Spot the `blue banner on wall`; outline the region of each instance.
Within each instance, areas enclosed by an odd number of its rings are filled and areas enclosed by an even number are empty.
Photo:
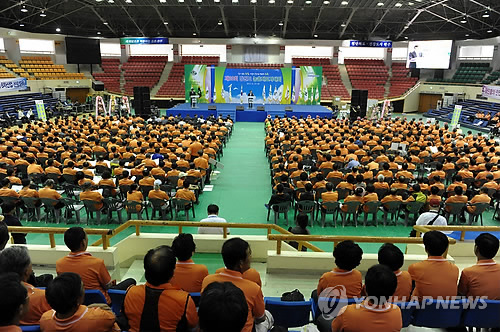
[[[392,42],[390,41],[365,41],[351,40],[350,43],[350,47],[375,47],[388,48],[392,48]]]
[[[121,45],[142,44],[168,44],[168,38],[162,37],[149,38],[147,37],[128,37],[124,38],[120,38],[120,43]]]
[[[1,79],[0,82],[0,93],[3,92],[25,90],[27,89],[27,79],[25,78],[14,78],[12,79]]]

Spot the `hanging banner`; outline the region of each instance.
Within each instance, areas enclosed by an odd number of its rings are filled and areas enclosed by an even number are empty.
[[[297,68],[293,68],[294,73],[292,76],[292,97],[291,104],[314,105],[319,105],[320,103],[322,80],[322,67],[318,66],[302,66]]]
[[[455,105],[455,106],[451,122],[451,126],[454,127],[456,127],[459,121],[462,110],[462,105]]]
[[[108,111],[108,115],[111,116],[112,116],[114,109],[115,111],[116,103],[116,99],[120,97],[119,96],[110,94],[110,99]]]
[[[349,47],[371,47],[388,48],[392,48],[392,41],[366,41],[350,40],[349,43]]]
[[[129,116],[131,113],[130,105],[129,100],[127,96],[122,96],[122,109],[125,109],[127,112]]]
[[[500,86],[483,85],[482,90],[482,96],[484,97],[496,99],[500,99]]]
[[[15,78],[11,79],[1,79],[0,82],[0,93],[3,92],[25,90],[28,88],[27,85],[27,79],[25,78]]]
[[[100,112],[104,115],[102,116],[106,116],[106,107],[104,102],[102,96],[96,96],[95,106],[96,104],[95,114],[96,120],[98,117],[99,112]]]
[[[46,121],[47,120],[45,108],[43,100],[35,100],[37,114],[37,118],[42,121]]]
[[[125,38],[120,38],[120,44],[122,45],[143,44],[168,44],[168,38],[162,37],[149,38],[145,37],[129,37]]]

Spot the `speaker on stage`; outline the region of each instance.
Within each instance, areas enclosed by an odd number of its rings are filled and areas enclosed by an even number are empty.
[[[134,87],[134,107],[136,115],[142,117],[146,119],[151,116],[151,109],[150,92],[149,87]]]
[[[217,110],[217,109],[216,105],[209,105],[208,108],[208,110]]]
[[[287,106],[286,108],[285,106],[285,111],[293,112],[293,108],[289,106]]]
[[[100,81],[92,81],[92,89],[95,91],[104,91],[104,83]]]
[[[265,107],[263,106],[257,106],[257,111],[265,111]]]
[[[366,116],[367,106],[368,94],[368,90],[352,90],[351,105],[352,108],[356,108],[359,106],[360,109],[358,116],[362,118]],[[351,120],[356,117],[356,114],[351,114]]]
[[[236,106],[236,111],[244,111],[244,106]]]

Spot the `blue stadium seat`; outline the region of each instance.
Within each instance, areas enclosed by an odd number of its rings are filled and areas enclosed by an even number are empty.
[[[85,294],[84,305],[88,305],[94,303],[102,303],[107,304],[106,298],[104,296],[100,290],[96,290],[92,289],[93,290],[85,290]]]
[[[29,332],[37,332],[41,331],[40,326],[41,325],[27,325],[23,326],[20,326],[22,331]]]
[[[340,308],[337,309],[338,306],[344,307],[345,306],[356,303],[356,299],[346,299],[330,298],[320,297],[317,304],[313,302],[312,306],[312,310],[314,321],[322,314],[330,315],[334,310],[340,310]],[[328,308],[328,312],[321,312],[319,309],[321,303],[321,308]],[[362,298],[357,301],[362,302]]]
[[[119,315],[123,304],[124,298],[125,300],[126,291],[122,290],[118,290],[110,289],[108,291],[108,295],[110,296],[111,300],[111,308],[112,310],[115,314],[117,316]]]
[[[470,301],[468,310],[465,311],[464,325],[468,327],[485,328],[500,328],[500,300],[482,300],[481,299],[482,303],[478,303],[473,309]]]
[[[411,324],[416,326],[432,328],[446,328],[459,326],[461,322],[461,316],[464,310],[464,305],[468,304],[466,299],[446,301],[442,300],[427,299],[420,303],[420,308],[415,311],[414,319]]]
[[[300,327],[309,324],[311,321],[310,316],[312,300],[304,301],[295,301],[291,302],[287,301],[283,301],[278,297],[265,297],[264,299],[266,308],[273,316],[275,323],[275,325],[287,328],[294,327]]]
[[[401,309],[403,328],[408,327],[412,321],[414,312],[418,306],[418,302],[416,301],[412,301],[414,302],[399,302],[393,303],[396,305]]]
[[[192,299],[196,306],[197,307],[199,306],[200,296],[201,298],[201,293],[197,292],[192,292],[194,293],[190,293],[190,295]]]

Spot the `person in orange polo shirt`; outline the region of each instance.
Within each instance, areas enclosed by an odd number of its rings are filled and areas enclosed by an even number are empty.
[[[424,234],[423,241],[428,256],[427,260],[410,265],[408,269],[413,281],[416,283],[412,295],[420,300],[425,296],[434,298],[441,297],[455,297],[457,294],[457,285],[459,274],[459,268],[442,256],[447,252],[449,243],[446,235],[439,231],[430,231]]]
[[[103,196],[97,191],[93,191],[92,188],[92,184],[89,182],[85,182],[82,186],[83,191],[80,194],[80,200],[82,201],[87,200],[96,202],[94,207],[98,210],[102,209],[103,205]]]
[[[248,242],[240,238],[233,238],[228,240],[223,244],[221,252],[224,263],[226,267],[222,272],[210,275],[203,280],[202,287],[202,296],[205,289],[208,285],[214,282],[230,282],[242,290],[247,301],[248,309],[247,320],[242,332],[251,332],[255,323],[257,331],[265,330],[269,327],[267,323],[263,295],[260,287],[255,283],[243,278],[243,273],[250,268],[251,254],[251,250]]]
[[[40,199],[41,198],[46,198],[56,200],[58,201],[54,203],[54,207],[57,209],[64,207],[64,203],[58,200],[62,197],[56,190],[53,189],[55,185],[55,184],[54,180],[50,179],[49,179],[45,181],[45,187],[41,189],[38,191]]]
[[[172,285],[170,281],[174,273],[176,266],[176,259],[172,249],[168,246],[163,245],[148,251],[144,258],[144,265],[146,284],[142,285],[133,286],[129,288],[125,297],[123,305],[123,312],[128,319],[129,329],[130,332],[146,331],[154,331],[175,332],[180,321],[184,314],[186,318],[188,327],[195,329],[198,323],[198,317],[195,304],[188,293]],[[146,303],[146,298],[149,299]]]
[[[240,331],[244,328],[247,319],[248,307],[244,293],[236,286],[229,282],[213,282],[206,287],[200,299],[198,312],[200,329],[204,332]]]
[[[480,194],[474,196],[468,203],[467,207],[466,207],[468,212],[473,214],[476,208],[471,205],[478,203],[483,203],[490,204],[491,200],[491,199],[488,194],[489,189],[488,188],[483,186],[480,191]]]
[[[0,276],[0,294],[2,294],[2,309],[0,312],[0,332],[20,332],[22,331],[19,325],[20,319],[29,311],[29,298],[27,289],[21,284],[17,275],[12,273],[7,273]]]
[[[493,260],[499,249],[499,239],[488,233],[481,233],[475,240],[474,254],[477,256],[477,264],[473,266],[463,269],[458,286],[458,294],[470,297],[482,297],[486,296],[488,300],[500,300],[500,288],[497,281],[500,280],[500,265]]]
[[[45,298],[45,291],[40,289],[36,288],[27,282],[32,273],[32,263],[26,246],[11,246],[1,251],[0,258],[0,270],[3,273],[12,273],[18,276],[24,286],[28,290],[29,304],[28,311],[22,318],[20,323],[23,325],[29,325],[38,324],[40,319],[44,312],[51,309]],[[2,293],[2,298],[6,295]],[[6,299],[2,299],[3,302]]]
[[[389,302],[390,297],[393,295],[397,287],[397,278],[390,268],[381,264],[372,266],[368,271],[365,278],[366,284],[366,291],[368,295],[368,299],[363,301],[360,305],[356,304],[352,304],[342,308],[331,324],[332,332],[353,331],[380,332],[393,332],[400,331],[402,327],[402,320],[401,311],[399,307]]]
[[[200,292],[203,280],[208,274],[208,270],[206,266],[201,264],[195,264],[191,258],[195,251],[196,245],[191,234],[180,233],[172,242],[172,249],[177,259],[176,268],[173,276],[170,282],[173,285],[178,287],[187,292]]]
[[[47,286],[45,294],[48,302],[54,309],[45,312],[40,320],[40,327],[43,332],[54,331],[82,331],[105,332],[117,332],[121,331],[119,327],[115,322],[115,316],[109,307],[100,304],[96,304],[87,306],[83,305],[85,293],[82,281],[78,274],[69,272],[61,274],[57,277]]]
[[[404,263],[404,254],[398,247],[391,243],[386,243],[379,248],[378,255],[378,260],[379,264],[385,265],[391,269],[397,278],[397,287],[389,302],[406,302],[410,301],[410,297],[412,289],[412,280],[410,274],[406,271],[402,271],[400,270]]]
[[[196,202],[196,197],[194,193],[190,190],[189,189],[190,184],[189,181],[184,181],[183,186],[183,188],[179,189],[176,193],[175,198],[182,199],[192,202],[186,205],[186,209],[189,209],[194,202]]]
[[[363,206],[363,211],[367,212],[368,211],[368,207],[363,204],[366,204],[367,202],[374,201],[379,201],[377,193],[375,193],[375,188],[373,184],[368,184],[366,188],[366,192],[364,196],[363,197],[363,202],[362,200]]]
[[[320,294],[329,288],[334,288],[341,285],[345,287],[345,296],[348,298],[360,297],[362,289],[362,276],[360,272],[354,268],[360,264],[362,258],[363,252],[359,245],[350,240],[346,240],[339,243],[333,250],[333,256],[335,259],[336,268],[331,271],[324,273],[319,280],[316,291],[316,296],[313,291],[312,297],[324,297]]]
[[[73,272],[79,274],[86,289],[96,289],[101,291],[104,295],[108,303],[112,301],[107,293],[107,289],[113,288],[114,289],[126,290],[131,285],[136,284],[135,280],[131,278],[127,279],[116,285],[114,279],[112,281],[103,259],[98,258],[87,252],[88,238],[83,228],[79,227],[70,227],[64,234],[64,241],[67,247],[71,250],[70,254],[56,261],[56,271],[58,275],[65,272]]]

